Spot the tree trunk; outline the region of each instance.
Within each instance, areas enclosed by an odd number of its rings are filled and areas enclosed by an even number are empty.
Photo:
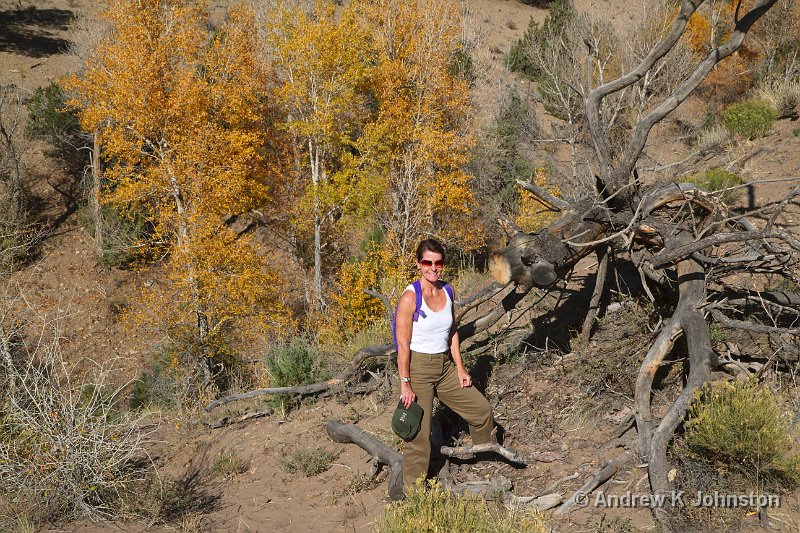
[[[5,373],[6,374],[5,385],[8,395],[13,396],[16,389],[16,382],[15,378],[16,374],[14,367],[14,363],[11,348],[11,343],[10,339],[6,333],[3,324],[0,322],[0,355],[6,368]]]
[[[104,253],[104,228],[102,212],[102,207],[100,202],[101,186],[101,165],[100,161],[101,153],[101,149],[99,139],[99,132],[95,131],[93,135],[93,145],[91,166],[92,170],[92,191],[90,195],[90,208],[92,215],[94,226],[94,230],[95,244],[98,254]]]
[[[605,236],[609,222],[601,217],[592,217],[594,210],[588,206],[584,210],[579,206],[575,206],[547,228],[538,233],[528,234],[518,231],[511,235],[506,246],[492,254],[489,261],[489,269],[499,283],[516,282],[519,291],[526,291],[534,287],[549,287],[558,279],[562,277],[582,258],[594,251],[597,246],[596,242]]]
[[[324,305],[323,299],[322,268],[322,255],[321,251],[322,243],[322,229],[323,221],[321,204],[319,196],[319,187],[323,179],[324,170],[322,167],[323,163],[318,148],[310,137],[308,143],[314,200],[314,277],[313,281],[314,285],[314,308],[318,311],[322,312]]]
[[[204,377],[204,383],[207,387],[211,382],[211,371],[207,339],[210,329],[207,314],[203,304],[196,263],[190,247],[190,234],[187,222],[187,215],[181,192],[176,179],[171,176],[170,181],[178,215],[178,247],[186,253],[187,284],[191,293],[192,309],[197,318],[196,331],[201,353],[200,367]]]

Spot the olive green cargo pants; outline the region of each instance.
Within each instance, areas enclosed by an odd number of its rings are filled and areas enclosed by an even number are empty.
[[[485,397],[473,386],[464,388],[460,386],[457,370],[448,353],[430,355],[411,351],[410,372],[412,389],[416,395],[416,400],[424,412],[420,431],[415,439],[405,444],[403,450],[403,474],[406,491],[413,486],[417,479],[427,474],[430,458],[431,447],[430,438],[431,418],[434,395],[468,423],[473,444],[482,444],[491,442],[492,420],[491,408]]]

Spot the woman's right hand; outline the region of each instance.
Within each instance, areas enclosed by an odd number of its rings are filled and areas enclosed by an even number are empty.
[[[410,383],[401,383],[401,399],[405,407],[408,409],[413,402],[415,398],[415,394],[413,391]]]

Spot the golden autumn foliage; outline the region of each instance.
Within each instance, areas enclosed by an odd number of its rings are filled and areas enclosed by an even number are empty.
[[[272,96],[283,113],[278,125],[294,140],[295,150],[303,156],[296,159],[295,178],[303,182],[304,195],[297,203],[294,221],[301,233],[305,226],[313,228],[313,252],[315,300],[318,311],[323,308],[322,261],[323,235],[348,197],[354,193],[347,182],[348,174],[339,172],[342,166],[340,159],[347,148],[352,145],[354,133],[361,120],[369,62],[366,31],[359,25],[352,7],[346,7],[337,15],[332,4],[319,0],[310,13],[290,2],[277,2],[270,8],[266,31],[272,62]]]
[[[143,313],[150,323],[187,324],[202,342],[236,318],[248,317],[248,324],[267,327],[284,324],[277,280],[246,237],[237,235],[224,223],[230,216],[245,213],[263,204],[269,195],[261,157],[263,138],[262,110],[265,75],[256,56],[254,17],[246,6],[233,7],[226,23],[209,35],[206,12],[195,3],[172,0],[116,0],[105,5],[102,14],[111,27],[82,70],[66,81],[84,129],[99,132],[103,156],[107,163],[103,176],[103,202],[124,210],[145,211],[155,230],[143,248],[154,247],[164,250],[168,258],[167,286],[146,292]]]
[[[712,48],[725,41],[733,31],[737,8],[739,13],[745,13],[754,5],[754,0],[724,0],[719,2],[715,2],[702,6],[700,10],[694,12],[688,22],[683,38],[695,52],[702,55],[706,53]],[[677,16],[679,10],[675,10],[673,17]]]
[[[373,209],[390,237],[388,248],[399,257],[408,256],[420,235],[431,235],[466,250],[474,249],[482,243],[482,230],[472,215],[476,201],[470,186],[470,177],[462,169],[469,157],[473,140],[466,130],[470,102],[468,83],[454,74],[453,63],[462,46],[460,39],[462,25],[460,4],[451,0],[376,0],[362,4],[362,12],[371,29],[377,62],[371,82],[378,107],[375,119],[365,125],[363,135],[358,144],[363,187],[375,193]]]
[[[147,259],[162,261],[167,270],[154,286],[144,290],[136,324],[188,331],[207,349],[230,327],[262,330],[287,326],[288,313],[280,295],[290,281],[278,278],[270,267],[271,251],[259,250],[248,233],[238,234],[231,223],[240,215],[257,212],[262,221],[275,221],[296,266],[314,269],[312,313],[324,314],[327,289],[338,311],[358,328],[384,316],[382,305],[359,290],[363,287],[389,292],[403,287],[411,273],[412,250],[420,236],[434,236],[452,248],[470,252],[484,243],[470,176],[463,170],[471,156],[470,87],[454,64],[463,55],[461,5],[454,0],[357,0],[342,7],[320,0],[310,6],[283,0],[259,7],[260,20],[247,4],[233,6],[224,24],[210,31],[204,3],[181,0],[108,0],[101,11],[110,28],[79,72],[65,81],[84,129],[98,134],[104,163],[100,201],[118,211],[149,219],[153,231],[137,247]],[[360,260],[342,263],[349,238],[370,227],[379,227],[386,240]]]
[[[549,208],[542,204],[541,200],[525,189],[519,188],[520,202],[518,213],[515,222],[523,231],[530,232],[538,231],[547,226],[559,218],[560,213]],[[545,190],[550,194],[556,197],[562,197],[560,188],[551,184],[549,171],[544,167],[540,167],[535,170],[531,180],[537,185]]]
[[[469,160],[473,139],[466,131],[470,104],[469,85],[455,73],[454,62],[462,50],[461,36],[462,26],[460,4],[449,0],[378,0],[351,3],[369,34],[370,57],[375,61],[367,80],[376,103],[363,126],[363,133],[355,142],[356,154],[342,154],[340,175],[356,194],[345,206],[346,210],[341,225],[359,228],[359,220],[365,220],[360,229],[374,221],[385,236],[382,243],[374,246],[365,256],[341,265],[334,302],[345,328],[362,328],[385,318],[385,309],[379,300],[364,293],[362,289],[372,289],[396,297],[413,277],[413,250],[420,236],[434,236],[448,245],[469,251],[482,245],[483,229],[475,216],[476,200],[471,187],[471,177],[462,169]]]
[[[337,290],[334,296],[338,319],[342,330],[350,334],[385,319],[386,313],[384,305],[376,298],[364,292],[364,289],[377,290],[383,293],[397,296],[404,286],[410,282],[410,269],[384,248],[376,244],[364,256],[342,264],[337,281]]]
[[[469,250],[481,245],[482,230],[473,218],[476,205],[469,177],[462,169],[470,156],[471,138],[465,131],[470,102],[468,84],[453,73],[453,60],[461,48],[460,6],[454,1],[434,0],[419,3],[406,0],[352,2],[335,13],[332,5],[317,1],[308,12],[289,2],[278,2],[269,9],[267,41],[272,63],[272,95],[282,111],[280,126],[295,142],[296,164],[292,179],[301,182],[302,197],[296,204],[295,228],[303,235],[313,229],[313,257],[315,293],[322,294],[323,249],[334,249],[332,240],[376,224],[388,236],[381,252],[393,256],[391,263],[403,265],[420,235],[434,235],[449,244]],[[343,264],[338,275],[349,280],[351,265]],[[340,296],[334,296],[336,308],[343,309]],[[384,283],[384,276],[370,281],[378,285]],[[367,305],[366,315],[375,316],[374,309]],[[359,315],[349,303],[347,314]]]
[[[711,36],[712,27],[709,17],[697,11],[689,18],[683,38],[695,53],[700,54],[707,52],[709,47]]]

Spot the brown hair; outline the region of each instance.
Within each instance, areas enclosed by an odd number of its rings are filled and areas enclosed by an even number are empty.
[[[440,254],[443,260],[445,259],[445,252],[443,247],[441,243],[434,239],[429,238],[421,241],[417,247],[416,252],[416,257],[417,261],[420,261],[425,251],[429,251]]]

